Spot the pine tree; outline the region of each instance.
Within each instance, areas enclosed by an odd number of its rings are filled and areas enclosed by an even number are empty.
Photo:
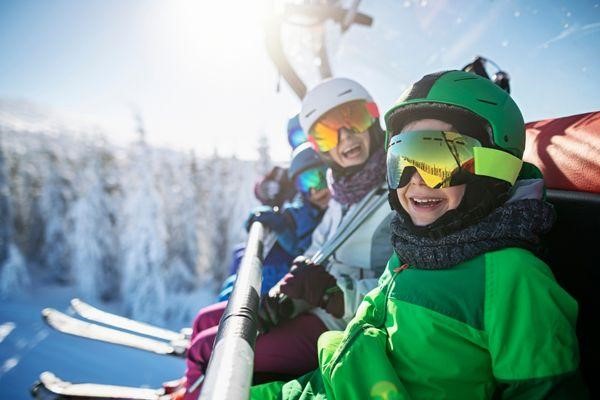
[[[41,252],[43,266],[53,279],[64,284],[72,282],[68,237],[69,227],[68,213],[73,199],[73,175],[74,167],[68,158],[68,151],[60,151],[65,148],[54,142],[45,153],[45,158],[44,175],[40,198],[40,210],[44,223],[44,237]]]
[[[42,215],[39,199],[42,185],[45,155],[42,150],[48,147],[45,135],[32,135],[20,132],[11,131],[4,133],[5,162],[11,202],[11,210],[13,223],[12,240],[17,244],[27,262],[28,266],[35,268],[41,266],[43,257],[41,249],[44,241],[44,219]]]
[[[2,143],[2,137],[0,133],[0,216],[1,220],[0,225],[0,265],[1,267],[8,258],[9,244],[12,234],[12,214],[10,208],[9,188],[7,175],[5,170],[5,166]]]
[[[210,228],[210,273],[212,277],[218,281],[222,281],[226,275],[226,267],[231,245],[229,242],[229,226],[228,221],[230,214],[228,207],[228,201],[225,189],[227,185],[234,184],[229,179],[229,172],[226,164],[226,160],[217,155],[209,161],[210,168],[207,171],[210,175],[206,178],[210,186],[207,199],[208,202],[207,207],[210,211],[207,223]]]
[[[270,155],[270,148],[268,138],[264,133],[259,137],[257,150],[258,154],[257,169],[257,173],[262,176],[269,172],[272,166],[272,161]]]
[[[5,166],[1,132],[0,133],[0,215],[2,218],[0,225],[0,297],[3,298],[18,292],[29,284],[29,277],[24,260],[19,250],[13,241],[13,219],[8,181]]]
[[[209,206],[209,198],[211,186],[209,179],[212,175],[213,171],[213,164],[207,160],[198,160],[194,157],[191,169],[191,176],[198,205],[197,209],[198,213],[196,224],[196,229],[198,256],[195,265],[195,273],[201,284],[205,284],[213,280],[211,260],[212,260],[212,225],[210,225],[212,218],[211,214],[212,210]]]
[[[79,289],[83,296],[93,299],[102,299],[106,300],[115,298],[118,294],[119,271],[115,266],[117,248],[116,233],[112,220],[112,211],[110,194],[106,190],[106,180],[102,160],[108,154],[103,146],[94,146],[90,144],[84,144],[82,154],[84,160],[83,165],[79,173],[77,187],[79,191],[78,197],[69,211],[69,218],[73,226],[68,239],[71,249],[70,253],[72,269],[72,274]]]
[[[196,285],[196,281],[194,271],[198,256],[197,231],[198,205],[188,160],[178,153],[165,152],[160,160],[160,172],[157,177],[163,200],[165,214],[169,217],[166,220],[168,236],[167,247],[169,264],[166,271],[172,279],[166,279],[168,291],[172,293],[183,293],[190,292]],[[174,273],[175,268],[180,272]]]
[[[124,194],[120,232],[122,279],[121,293],[127,310],[135,318],[160,324],[164,318],[167,296],[163,274],[167,261],[167,234],[164,211],[161,197],[155,184],[153,155],[151,149],[142,142],[133,145],[129,152],[129,161],[122,185]]]
[[[228,272],[233,248],[237,244],[246,240],[246,233],[244,227],[244,223],[253,207],[258,203],[253,194],[253,186],[256,181],[255,164],[233,158],[225,158],[213,157],[208,163],[205,169],[206,177],[209,186],[206,208],[209,212],[206,223],[209,227],[208,231],[210,236],[210,254],[209,259],[211,275],[220,283]]]

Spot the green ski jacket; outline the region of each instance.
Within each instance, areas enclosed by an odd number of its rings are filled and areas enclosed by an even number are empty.
[[[579,358],[575,327],[577,312],[577,302],[557,284],[548,266],[528,251],[520,248],[508,248],[481,255],[448,269],[436,270],[415,269],[401,263],[395,253],[390,260],[377,288],[368,293],[346,330],[325,332],[318,340],[320,369],[288,383],[276,382],[252,388],[252,399],[334,399],[339,400],[364,399],[508,399],[581,398],[584,388],[577,379]]]

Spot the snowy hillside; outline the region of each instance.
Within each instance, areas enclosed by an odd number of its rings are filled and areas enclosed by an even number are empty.
[[[253,194],[253,184],[267,164],[214,156],[202,160],[193,154],[152,147],[141,140],[126,147],[110,144],[95,133],[50,122],[36,114],[18,113],[0,106],[0,317],[0,398],[29,398],[28,389],[41,371],[50,370],[70,381],[91,381],[116,384],[157,386],[164,380],[176,378],[183,372],[185,361],[77,338],[53,332],[43,324],[39,313],[45,306],[67,311],[69,298],[78,297],[99,307],[144,321],[176,329],[188,326],[199,308],[213,302],[219,285],[227,273],[233,246],[246,238],[243,223],[251,208],[257,204]]]

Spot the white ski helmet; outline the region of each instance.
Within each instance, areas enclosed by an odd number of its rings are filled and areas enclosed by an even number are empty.
[[[327,112],[336,107],[342,104],[356,100],[364,100],[368,103],[372,104],[375,110],[377,110],[373,98],[364,87],[355,81],[347,78],[331,78],[321,82],[307,93],[302,102],[302,106],[300,114],[300,124],[305,133],[309,133],[310,129],[317,120]],[[376,113],[378,118],[378,110]]]

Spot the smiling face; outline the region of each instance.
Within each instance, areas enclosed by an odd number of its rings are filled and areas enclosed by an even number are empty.
[[[396,189],[398,198],[401,205],[409,215],[412,221],[415,226],[425,226],[434,222],[449,210],[455,209],[459,206],[464,195],[466,185],[461,185],[438,189],[432,189],[427,186],[419,174],[416,171],[412,176],[408,184],[403,187]],[[453,131],[453,127],[449,123],[434,119],[421,119],[408,124],[403,128],[401,132],[411,131],[428,130]]]
[[[369,158],[370,142],[370,136],[368,132],[365,132],[356,134],[344,128],[340,128],[339,139],[337,146],[330,150],[328,153],[335,163],[341,167],[346,168],[362,164]]]

